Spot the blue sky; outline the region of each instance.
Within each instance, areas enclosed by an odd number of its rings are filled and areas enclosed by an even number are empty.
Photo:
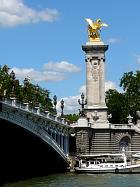
[[[118,87],[121,78],[123,73],[140,69],[140,20],[140,0],[135,0],[131,1],[125,0],[103,0],[98,1],[90,0],[83,1],[77,0],[66,1],[58,0],[0,0],[0,64],[2,65],[6,64],[15,71],[17,78],[23,79],[28,76],[34,84],[38,84],[42,87],[51,91],[51,97],[56,94],[59,100],[63,98],[65,102],[65,112],[77,112],[78,110],[77,100],[80,96],[80,93],[85,89],[84,85],[86,80],[85,73],[85,64],[84,59],[85,55],[81,48],[88,41],[87,32],[87,24],[84,18],[90,18],[94,20],[98,18],[109,25],[108,28],[103,28],[101,32],[101,37],[104,42],[110,46],[106,54],[106,87]]]

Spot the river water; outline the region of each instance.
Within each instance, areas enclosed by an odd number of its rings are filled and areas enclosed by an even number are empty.
[[[57,174],[49,175],[44,177],[28,179],[29,180],[20,181],[13,183],[5,184],[4,187],[140,187],[140,174],[123,174],[125,175],[119,174],[82,174],[68,173],[64,173],[62,174]]]

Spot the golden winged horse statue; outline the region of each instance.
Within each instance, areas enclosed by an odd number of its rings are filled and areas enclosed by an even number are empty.
[[[84,19],[87,21],[89,25],[88,26],[88,33],[89,41],[93,42],[96,41],[101,41],[100,36],[100,32],[99,32],[101,29],[102,26],[107,27],[108,25],[102,22],[101,19],[97,19],[95,22],[92,20],[88,18]]]

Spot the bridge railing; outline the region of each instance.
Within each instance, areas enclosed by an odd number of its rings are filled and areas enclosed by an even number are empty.
[[[9,99],[5,98],[2,102],[6,103],[7,104],[12,106],[13,107],[28,111],[29,112],[33,113],[37,115],[39,115],[46,118],[56,122],[64,125],[68,125],[69,127],[69,125],[68,121],[64,118],[62,118],[59,116],[53,114],[47,111],[48,112],[43,112],[39,110],[41,109],[37,108],[33,108],[28,105],[28,103],[22,103],[13,98],[14,99]]]

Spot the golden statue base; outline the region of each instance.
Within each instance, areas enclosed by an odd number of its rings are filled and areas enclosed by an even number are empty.
[[[102,39],[98,37],[96,38],[89,37],[89,41],[92,42],[100,42],[101,40]]]
[[[85,45],[95,45],[93,46],[98,45],[105,45],[104,42],[100,41],[90,41],[85,43],[87,44]]]

